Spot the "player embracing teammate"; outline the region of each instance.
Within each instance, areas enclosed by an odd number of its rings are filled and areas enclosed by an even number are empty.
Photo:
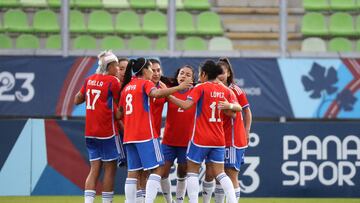
[[[80,103],[86,100],[87,113],[86,118],[86,142],[89,152],[91,168],[85,187],[85,203],[93,202],[95,194],[95,183],[99,176],[101,165],[105,168],[103,192],[103,202],[111,202],[113,194],[113,181],[116,169],[116,159],[125,157],[121,150],[122,143],[114,139],[118,138],[117,123],[116,119],[120,119],[123,126],[123,140],[126,151],[128,172],[125,184],[125,197],[127,203],[136,203],[138,181],[143,180],[143,171],[147,171],[149,175],[146,181],[145,198],[145,203],[154,202],[160,186],[168,203],[172,202],[169,177],[170,169],[176,159],[178,164],[177,173],[176,202],[183,203],[186,188],[190,203],[198,203],[199,185],[199,171],[202,161],[206,162],[206,171],[207,179],[215,178],[217,183],[215,194],[216,202],[223,202],[224,194],[227,198],[227,202],[233,203],[237,202],[240,195],[238,179],[238,173],[243,160],[244,151],[247,146],[248,138],[251,122],[251,114],[245,94],[233,81],[233,72],[230,62],[226,59],[220,59],[217,63],[210,60],[204,62],[199,69],[199,79],[201,83],[193,87],[195,78],[194,71],[191,66],[183,66],[177,71],[173,87],[168,87],[154,76],[153,72],[159,64],[159,76],[161,76],[160,62],[143,58],[129,60],[125,72],[119,70],[119,61],[110,51],[99,58],[99,66],[98,73],[88,78],[83,87],[76,97],[75,103]],[[168,102],[168,109],[163,140],[161,145],[159,138],[159,129],[160,113],[156,112],[156,102],[161,103]],[[204,195],[204,202],[209,202],[214,185],[209,181],[203,183],[204,190],[209,191]],[[109,128],[104,135],[98,131],[90,132],[100,125]],[[88,126],[89,118],[99,125]],[[243,108],[245,113],[245,126],[242,114]],[[101,107],[105,108],[103,112],[98,111]],[[118,80],[115,76],[121,79],[122,85]],[[90,141],[96,142],[90,146]]]

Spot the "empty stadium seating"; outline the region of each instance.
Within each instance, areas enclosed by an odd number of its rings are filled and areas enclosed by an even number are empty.
[[[279,14],[278,0],[242,0],[238,1],[226,0],[176,0],[176,31],[177,37],[176,48],[180,50],[264,50],[275,51],[279,50]],[[102,49],[111,45],[111,40],[113,40],[114,49],[152,50],[166,50],[168,46],[167,34],[168,26],[166,9],[168,5],[168,0],[70,0],[70,19],[69,24],[71,49]],[[306,51],[307,38],[319,37],[325,44],[335,38],[345,38],[353,44],[357,43],[360,37],[360,0],[298,0],[289,2],[288,35],[288,50],[297,50]],[[9,47],[8,39],[12,42],[17,42],[21,34],[32,34],[40,42],[38,48],[60,49],[60,27],[61,17],[60,12],[61,0],[0,0],[0,32],[5,43],[0,47]],[[91,38],[88,46],[79,45],[84,34]],[[188,40],[193,41],[195,36],[195,46],[188,45]],[[146,45],[138,45],[140,38]],[[356,45],[351,47],[353,51],[358,50]]]
[[[360,22],[359,11],[360,1],[356,0],[303,0],[303,4],[306,11],[303,17],[301,28],[302,34],[307,37],[319,36],[323,38],[316,40],[328,41],[328,47],[327,51],[332,52],[345,52],[358,51],[357,47],[351,46],[360,38]],[[312,51],[307,49],[306,50],[307,45],[311,46],[311,44],[307,41],[315,38],[306,38],[302,43],[302,51]],[[316,45],[316,41],[312,42]]]

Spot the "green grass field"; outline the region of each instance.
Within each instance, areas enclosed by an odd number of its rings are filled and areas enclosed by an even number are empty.
[[[242,203],[360,203],[360,198],[355,199],[353,198],[243,198],[239,201]],[[32,197],[24,196],[0,196],[0,203],[79,203],[83,202],[83,196],[30,196]],[[114,199],[113,203],[124,203],[124,196],[117,195]],[[166,201],[162,197],[158,197],[156,203],[162,203]],[[97,197],[94,203],[101,203],[101,198]],[[200,202],[202,201],[200,196]]]

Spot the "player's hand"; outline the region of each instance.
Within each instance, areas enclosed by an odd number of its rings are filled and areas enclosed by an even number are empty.
[[[192,81],[190,80],[185,80],[185,81],[178,85],[178,90],[182,90],[191,88],[192,86]]]
[[[225,101],[219,101],[217,107],[219,108],[217,109],[223,110],[230,109],[230,105],[231,105],[225,97],[224,100]]]
[[[159,85],[161,89],[167,89],[167,86],[161,81],[159,81]]]

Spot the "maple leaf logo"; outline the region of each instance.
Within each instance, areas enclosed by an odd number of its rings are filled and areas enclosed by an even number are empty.
[[[305,89],[305,91],[309,92],[312,91],[310,97],[314,99],[320,98],[322,92],[325,92],[330,95],[337,91],[337,87],[333,86],[338,80],[337,74],[336,70],[332,67],[327,70],[322,66],[317,63],[314,63],[309,73],[309,76],[302,76],[301,80],[303,85]]]
[[[344,110],[345,111],[352,111],[354,105],[357,100],[357,99],[350,90],[346,89],[345,89],[337,95],[336,100],[339,106],[339,108]]]

